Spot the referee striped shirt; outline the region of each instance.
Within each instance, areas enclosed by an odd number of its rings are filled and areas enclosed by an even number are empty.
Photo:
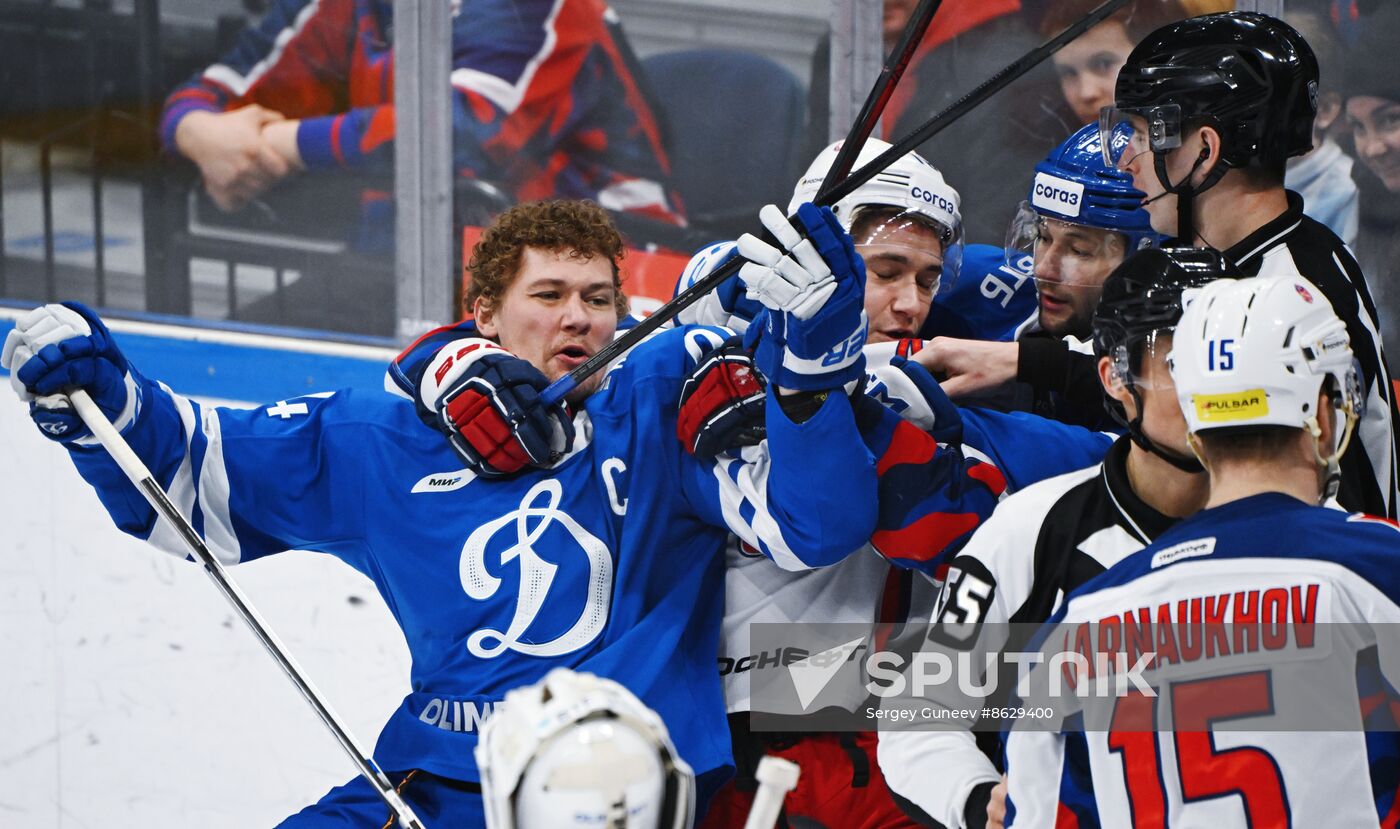
[[[1395,519],[1397,515],[1396,413],[1393,387],[1384,357],[1376,307],[1358,263],[1344,244],[1329,228],[1303,214],[1303,198],[1288,190],[1288,210],[1223,253],[1247,276],[1302,276],[1319,287],[1347,327],[1353,351],[1360,364],[1366,397],[1366,410],[1357,426],[1357,432],[1341,461],[1342,480],[1337,499],[1345,509]]]

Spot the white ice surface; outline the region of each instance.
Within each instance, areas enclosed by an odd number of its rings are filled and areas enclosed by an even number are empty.
[[[355,775],[355,769],[303,699],[198,567],[162,553],[115,530],[92,490],[80,479],[62,449],[38,435],[17,399],[5,388],[0,395],[0,827],[243,829],[271,826]],[[229,571],[367,750],[408,686],[408,655],[402,636],[369,581],[330,556],[290,552]]]

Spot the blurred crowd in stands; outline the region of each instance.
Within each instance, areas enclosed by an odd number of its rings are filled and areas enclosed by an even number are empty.
[[[689,254],[710,241],[736,237],[761,203],[786,201],[792,179],[836,136],[829,135],[830,38],[817,42],[807,86],[776,62],[747,64],[730,52],[708,48],[693,62],[637,54],[624,32],[628,24],[602,0],[523,3],[513,0],[464,0],[454,3],[451,38],[452,136],[458,223],[481,226],[511,203],[553,197],[593,199],[611,212],[634,247]],[[393,251],[393,1],[387,0],[265,0],[243,4],[257,14],[243,30],[224,34],[219,58],[167,93],[157,132],[167,163],[184,166],[198,177],[206,216],[238,226],[262,216],[279,231],[346,240],[357,254],[386,257]],[[1400,7],[1380,0],[1286,0],[1285,15],[1311,42],[1323,68],[1313,153],[1289,162],[1287,185],[1304,196],[1308,212],[1351,244],[1368,275],[1391,340],[1400,314],[1395,253],[1400,252],[1400,79],[1386,53],[1400,38]],[[1036,162],[1074,131],[1095,120],[1131,47],[1147,32],[1171,20],[1235,8],[1235,0],[1135,0],[919,149],[963,196],[962,214],[967,242],[1002,245]],[[1034,46],[1085,16],[1099,0],[985,0],[944,4],[882,119],[882,138],[900,138]],[[882,34],[888,49],[903,29],[917,0],[885,0]]]

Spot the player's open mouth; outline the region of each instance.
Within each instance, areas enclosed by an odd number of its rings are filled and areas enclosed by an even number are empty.
[[[915,333],[911,328],[894,328],[882,329],[881,333],[890,340],[896,340],[915,337]]]
[[[559,350],[554,356],[571,369],[585,362],[590,356],[587,350],[581,346],[567,346]]]

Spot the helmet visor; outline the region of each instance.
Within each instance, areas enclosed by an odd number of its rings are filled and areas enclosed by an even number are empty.
[[[1159,329],[1142,336],[1130,338],[1114,346],[1107,355],[1112,362],[1113,377],[1125,385],[1130,384],[1140,389],[1149,389],[1169,391],[1175,394],[1175,386],[1171,376],[1168,359],[1173,341],[1171,329]]]
[[[865,261],[868,283],[873,280],[884,282],[909,282],[929,303],[942,286],[950,286],[956,279],[961,250],[957,230],[948,228],[920,211],[891,208],[857,212],[852,223],[851,234],[857,251]]]
[[[1105,166],[1122,167],[1144,152],[1165,152],[1181,146],[1181,110],[1177,104],[1165,104],[1159,106],[1132,108],[1103,107],[1100,112],[1099,123],[1100,140]]]
[[[1038,290],[1053,285],[1059,290],[1090,289],[1100,291],[1105,277],[1126,255],[1126,240],[1122,234],[1043,215],[1023,200],[1014,217],[1006,238],[1005,255],[1007,265],[1014,268],[1030,256]]]

